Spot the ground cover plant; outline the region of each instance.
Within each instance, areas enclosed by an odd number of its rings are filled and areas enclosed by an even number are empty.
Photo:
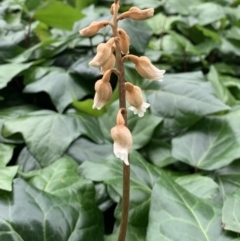
[[[122,213],[122,184],[123,162],[114,156],[110,129],[116,125],[116,116],[118,112],[118,87],[116,75],[112,75],[110,81],[113,92],[110,101],[100,110],[93,109],[96,81],[102,78],[99,69],[88,65],[96,53],[96,47],[101,43],[106,43],[112,36],[112,28],[108,26],[89,38],[79,35],[79,30],[88,26],[94,21],[111,21],[113,17],[109,11],[113,0],[72,0],[60,1],[38,0],[1,0],[0,5],[0,198],[0,241],[79,241],[117,241]],[[240,202],[240,126],[240,73],[239,69],[240,53],[240,2],[236,0],[217,0],[213,1],[195,0],[121,0],[119,15],[134,6],[143,9],[154,8],[154,17],[141,21],[122,19],[118,25],[130,36],[130,54],[138,56],[147,56],[157,68],[166,70],[163,82],[145,79],[136,71],[134,63],[127,61],[124,66],[126,80],[141,88],[145,101],[151,105],[141,118],[129,110],[127,120],[133,143],[130,153],[130,202],[128,227],[126,241],[136,240],[141,241],[240,241],[240,212],[238,207]]]

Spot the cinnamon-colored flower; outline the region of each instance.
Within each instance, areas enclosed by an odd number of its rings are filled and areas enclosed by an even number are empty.
[[[145,20],[153,16],[154,12],[154,9],[152,8],[150,8],[142,10],[140,8],[133,6],[135,7],[131,7],[128,11],[125,12],[120,15],[119,14],[118,20],[127,19],[125,18],[130,18],[134,20]]]
[[[115,9],[116,4],[114,3],[111,5],[110,12],[113,16],[114,15]],[[117,4],[117,11],[118,11],[120,7],[119,2]]]
[[[96,22],[98,21],[93,21],[88,27],[84,28],[78,32],[83,36],[86,37],[90,37],[94,35],[102,28],[110,24],[109,23],[108,21],[104,21]]]
[[[127,165],[129,165],[128,156],[129,153],[132,146],[132,137],[131,133],[127,127],[125,126],[125,122],[123,116],[123,114],[127,111],[123,108],[121,108],[118,112],[116,120],[116,126],[111,129],[111,136],[114,142],[113,146],[113,150],[116,157],[122,160]]]
[[[121,28],[118,29],[118,33],[120,40],[120,46],[122,54],[126,55],[127,54],[129,53],[130,38],[126,32],[126,31]]]
[[[144,78],[151,80],[155,80],[162,81],[165,70],[160,70],[153,65],[152,64],[150,60],[145,56],[137,57],[139,56],[131,55],[127,55],[122,59],[130,59],[135,65],[135,67],[138,73]]]
[[[112,46],[114,42],[114,38],[110,38],[106,43],[100,43],[97,47],[97,53],[95,57],[89,63],[90,66],[96,67],[100,67],[106,64],[110,57],[112,53]]]
[[[137,86],[134,85],[129,82],[127,82],[125,83],[126,93],[126,98],[128,102],[131,106],[128,108],[135,113],[133,114],[138,114],[139,117],[143,117],[146,110],[150,105],[149,103],[144,102],[142,93],[141,89]]]
[[[116,62],[116,58],[114,54],[111,54],[111,55],[105,65],[101,66],[101,70],[100,74],[102,74],[102,75],[108,70],[112,68],[114,68]]]
[[[109,83],[112,71],[111,70],[107,70],[109,71],[106,71],[102,79],[98,80],[95,84],[95,90],[96,92],[94,98],[94,103],[92,107],[93,109],[97,108],[96,109],[100,110],[104,105],[108,103],[108,102],[111,98],[112,94],[112,88],[110,83]]]

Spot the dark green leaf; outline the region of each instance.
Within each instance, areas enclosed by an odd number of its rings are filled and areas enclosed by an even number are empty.
[[[73,75],[63,69],[59,68],[38,68],[33,70],[36,77],[39,75],[41,76],[37,79],[37,77],[34,82],[27,85],[24,90],[25,93],[34,93],[43,91],[49,94],[53,103],[59,112],[63,112],[66,107],[75,100],[81,99],[89,93],[83,88],[84,82],[81,86],[81,80],[78,79]],[[42,77],[41,74],[45,69],[47,73]],[[30,78],[32,75],[30,72]],[[24,77],[29,78],[28,76]]]
[[[215,68],[216,67],[211,66],[210,71],[208,75],[208,79],[211,83],[214,89],[216,94],[220,100],[221,100],[226,104],[231,106],[236,104],[236,100],[234,98],[231,94],[229,90],[224,86],[220,80],[217,72]]]
[[[111,144],[97,144],[92,142],[87,139],[83,138],[79,138],[79,139],[73,142],[69,148],[67,152],[70,156],[80,163],[84,162],[85,161],[91,161],[98,162],[103,159],[107,157],[109,155],[113,153],[113,145]]]
[[[101,131],[99,129],[97,121],[93,118],[89,117],[73,115],[62,115],[55,112],[49,111],[38,111],[15,119],[7,121],[4,125],[3,132],[5,136],[9,136],[17,133],[21,133],[27,145],[29,150],[39,162],[41,166],[46,166],[53,162],[62,156],[66,151],[71,142],[81,135],[84,134],[88,136],[94,140],[98,142],[102,141],[101,135]]]
[[[103,239],[102,218],[95,204],[90,200],[84,196],[84,193],[78,194],[82,196],[82,200],[74,198],[74,196],[64,197],[61,198],[42,191],[28,184],[20,179],[14,181],[13,193],[1,192],[0,197],[0,240],[16,240],[21,241],[25,240],[44,241],[64,241],[68,240],[75,241],[87,240],[98,241],[102,241]]]
[[[197,121],[202,117],[209,114],[215,113],[229,109],[229,107],[224,104],[218,99],[214,95],[212,87],[209,83],[205,82],[201,73],[199,72],[192,72],[194,73],[175,74],[171,74],[165,75],[164,79],[162,83],[157,81],[149,82],[148,91],[147,93],[149,102],[151,105],[151,110],[153,114],[164,117],[163,128],[162,132],[168,132],[173,130],[177,130],[181,128],[186,127],[193,124]]]
[[[211,178],[198,175],[187,175],[178,178],[175,180],[179,185],[183,187],[189,192],[200,198],[208,199],[212,199],[213,198],[218,194],[219,190],[218,184],[214,182]]]
[[[223,215],[222,220],[224,227],[225,230],[228,230],[233,231],[239,233],[240,231],[240,213],[238,208],[240,203],[240,190],[237,190],[237,191],[230,195],[226,197],[226,200],[224,201],[223,210],[222,209]]]
[[[185,190],[172,179],[165,174],[162,174],[159,180],[154,186],[152,194],[148,228],[147,233],[147,241],[156,241],[158,240],[165,241],[169,240],[174,241],[184,241],[188,240],[205,241],[230,241],[234,238],[227,234],[222,230],[221,223],[221,207],[217,204],[204,199],[199,198]]]
[[[131,191],[130,200],[130,216],[129,223],[137,227],[146,227],[148,220],[148,216],[149,206],[150,200],[151,190],[156,180],[158,179],[162,172],[160,169],[148,163],[136,152],[132,152],[130,156],[131,170],[131,175],[130,186]],[[109,186],[110,190],[110,195],[116,202],[122,195],[122,161],[112,157],[110,157],[100,162],[85,162],[79,167],[80,175],[86,178],[90,179],[94,181],[103,181]],[[119,205],[116,215],[119,220],[120,218],[120,214],[121,206]]]
[[[173,139],[172,143],[173,147],[172,153],[175,158],[195,167],[207,170],[213,170],[227,165],[235,159],[240,157],[240,140],[238,132],[236,130],[240,112],[239,110],[232,112],[228,115],[221,117],[208,117],[202,120],[192,127],[189,131],[182,135]]]
[[[49,26],[62,29],[71,30],[73,26],[74,22],[75,22],[83,17],[84,15],[79,12],[78,10],[73,8],[69,5],[65,3],[57,1],[48,1],[40,8],[38,8],[34,15],[34,18],[43,22],[49,25]]]
[[[12,79],[14,77],[24,70],[29,68],[32,64],[33,63],[21,64],[17,64],[12,63],[14,64],[4,64],[0,66],[0,89],[6,86]]]
[[[149,160],[155,165],[159,167],[163,167],[168,165],[177,161],[172,155],[171,152],[171,145],[166,142],[157,140],[151,140],[148,145],[144,148],[144,152],[146,152],[146,155]]]

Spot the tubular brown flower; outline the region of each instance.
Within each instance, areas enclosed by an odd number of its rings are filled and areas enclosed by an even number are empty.
[[[130,59],[135,65],[135,67],[138,73],[144,78],[151,80],[155,80],[162,81],[165,70],[160,70],[153,65],[152,64],[150,60],[145,56],[137,57],[139,56],[131,55],[127,55],[123,57],[123,60]]]
[[[98,80],[95,84],[95,90],[96,92],[94,98],[94,103],[92,107],[93,109],[97,108],[96,109],[100,110],[104,105],[108,103],[108,102],[111,98],[112,94],[112,88],[110,83],[109,83],[112,71],[111,70],[107,70],[109,71],[106,71],[102,79]]]
[[[125,126],[125,122],[122,114],[127,111],[123,108],[122,108],[120,109],[119,109],[116,120],[116,126],[111,129],[111,136],[114,142],[113,147],[114,154],[120,159],[127,165],[129,165],[128,156],[129,153],[132,146],[132,137],[131,133],[127,127]]]
[[[112,53],[112,46],[114,42],[115,38],[111,38],[105,43],[100,43],[97,47],[97,53],[95,57],[89,63],[90,66],[96,67],[100,67],[106,64],[110,57]]]
[[[111,23],[107,21],[103,21],[97,22],[98,21],[93,21],[88,27],[84,28],[79,31],[80,34],[85,37],[91,37],[97,33],[100,29],[110,24]]]
[[[154,9],[152,8],[150,8],[142,10],[140,8],[133,6],[135,7],[132,7],[127,11],[118,16],[118,20],[127,19],[125,18],[130,18],[134,20],[145,20],[153,16],[154,12]]]
[[[143,117],[144,116],[144,112],[146,112],[146,109],[151,105],[148,103],[144,102],[142,93],[141,89],[137,86],[134,85],[129,82],[127,82],[125,83],[126,91],[126,98],[128,102],[131,105],[128,109],[134,112],[134,114],[138,114],[139,117]]]
[[[102,74],[102,75],[108,70],[114,68],[116,62],[116,58],[114,54],[111,54],[111,55],[105,65],[101,66],[101,70],[100,74]]]
[[[118,33],[120,40],[120,46],[122,54],[126,55],[127,54],[129,53],[130,38],[129,37],[125,30],[121,29],[123,28],[118,28]]]

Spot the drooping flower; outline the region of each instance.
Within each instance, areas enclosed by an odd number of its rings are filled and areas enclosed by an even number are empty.
[[[116,126],[111,129],[111,136],[114,142],[113,147],[113,151],[116,157],[120,159],[127,165],[129,165],[128,156],[129,153],[132,145],[132,137],[131,133],[127,127],[126,128],[124,118],[123,116],[126,112],[127,111],[123,108],[122,108],[120,109],[119,109],[116,120]]]
[[[79,31],[80,34],[85,37],[91,37],[97,33],[100,29],[110,24],[108,21],[102,21],[96,22],[98,21],[93,21],[88,27],[84,28]]]
[[[101,70],[100,74],[102,74],[102,75],[108,70],[114,67],[116,62],[116,58],[114,54],[111,54],[111,55],[105,65],[101,66]]]
[[[126,31],[121,28],[118,28],[118,33],[120,40],[120,46],[122,54],[126,55],[127,54],[129,53],[130,38],[126,32]]]
[[[125,18],[130,18],[134,20],[145,20],[153,16],[154,14],[154,9],[152,8],[150,8],[142,10],[140,8],[133,6],[135,7],[132,7],[127,11],[123,13],[118,16],[118,20],[127,19]]]
[[[143,117],[146,110],[150,105],[149,103],[144,102],[142,92],[140,88],[128,82],[125,83],[126,93],[126,98],[128,102],[131,106],[128,109],[134,112],[134,114],[138,114],[139,117]]]
[[[127,55],[123,57],[124,60],[129,59],[135,64],[135,67],[138,73],[144,78],[151,80],[156,80],[161,81],[163,80],[163,76],[165,72],[165,70],[160,70],[153,65],[149,59],[145,56],[137,57],[139,56],[131,55]]]
[[[100,110],[104,105],[108,103],[108,102],[111,98],[112,94],[112,88],[110,83],[109,83],[112,71],[111,70],[107,70],[109,71],[106,71],[102,79],[98,80],[95,84],[95,90],[96,92],[94,98],[94,103],[92,107],[93,109],[97,109]]]
[[[90,66],[96,67],[100,67],[106,64],[110,57],[112,53],[112,46],[114,42],[115,39],[114,38],[110,38],[106,43],[100,43],[97,47],[97,53],[95,57],[89,63]]]

